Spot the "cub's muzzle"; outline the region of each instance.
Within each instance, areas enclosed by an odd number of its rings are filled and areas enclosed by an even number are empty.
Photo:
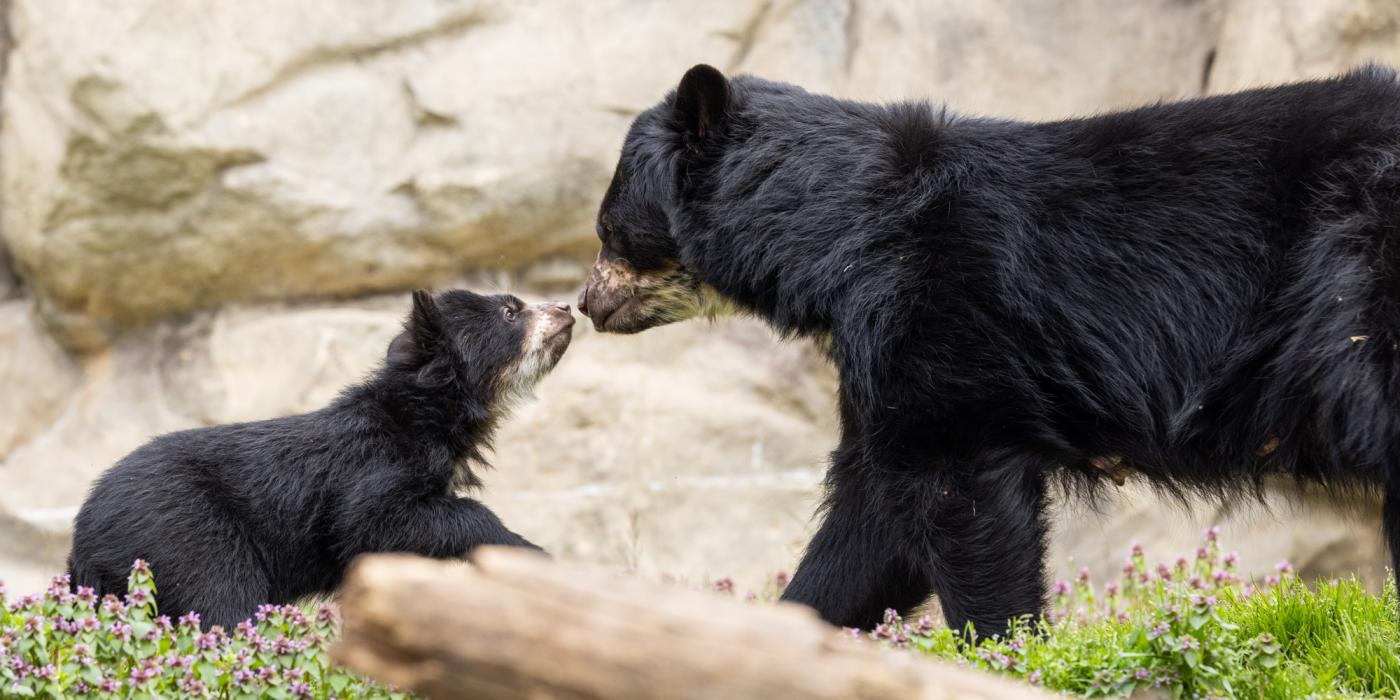
[[[575,320],[568,305],[556,302],[544,302],[532,305],[533,321],[527,353],[552,352],[557,355],[562,353],[569,345]]]

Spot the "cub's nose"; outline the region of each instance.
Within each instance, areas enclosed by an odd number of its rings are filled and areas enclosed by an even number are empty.
[[[541,305],[546,312],[558,317],[560,321],[567,326],[571,326],[575,321],[569,305],[556,302],[546,302]]]

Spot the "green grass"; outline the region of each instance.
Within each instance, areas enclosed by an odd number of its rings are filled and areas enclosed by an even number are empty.
[[[1213,528],[1195,558],[1149,569],[1139,548],[1125,563],[1122,577],[1097,588],[1083,572],[1077,581],[1056,583],[1055,602],[1046,622],[1016,627],[1008,637],[970,646],[958,634],[927,619],[910,624],[889,613],[885,623],[868,635],[879,642],[1022,679],[1054,691],[1089,697],[1124,697],[1136,694],[1183,698],[1299,698],[1400,697],[1400,615],[1392,585],[1377,597],[1355,579],[1320,583],[1311,587],[1298,580],[1286,563],[1279,564],[1280,574],[1259,582],[1243,580],[1236,572],[1236,555],[1221,557]]]

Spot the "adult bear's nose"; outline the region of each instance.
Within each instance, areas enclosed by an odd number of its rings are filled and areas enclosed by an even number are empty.
[[[588,283],[580,293],[577,303],[577,307],[580,313],[586,316],[588,315],[588,296],[591,289],[591,283]]]

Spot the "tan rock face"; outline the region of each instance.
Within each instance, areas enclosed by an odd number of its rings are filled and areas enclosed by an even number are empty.
[[[79,378],[78,368],[47,334],[43,332],[25,300],[0,302],[0,357],[0,413],[0,460],[17,446],[48,427],[77,386]]]
[[[1099,0],[976,2],[729,0],[710,2],[419,0],[186,2],[182,0],[2,0],[17,42],[8,59],[0,118],[0,252],[25,282],[23,290],[0,269],[0,578],[22,588],[61,568],[70,518],[94,475],[156,433],[213,423],[271,417],[317,408],[376,364],[408,304],[399,290],[453,280],[473,269],[472,286],[570,299],[595,246],[591,220],[631,116],[654,103],[697,61],[862,100],[929,99],[965,113],[1051,118],[1333,72],[1371,59],[1400,60],[1400,24],[1389,0]],[[689,577],[735,576],[743,588],[794,564],[812,524],[825,457],[836,441],[831,369],[803,344],[782,344],[757,322],[736,320],[662,328],[632,337],[602,337],[582,328],[565,361],[502,429],[484,497],[512,526],[564,557],[621,564]],[[1099,516],[1075,502],[1060,505],[1052,559],[1056,577],[1088,565],[1100,581],[1115,571],[1135,538],[1161,559],[1192,550],[1203,527],[1224,520],[1224,540],[1261,574],[1288,556],[1307,574],[1360,573],[1375,581],[1383,559],[1372,512],[1351,519],[1313,501],[1267,514],[1199,507],[1192,515],[1127,489]],[[58,344],[87,351],[75,361]]]
[[[1370,62],[1400,66],[1400,5],[1384,0],[1237,0],[1222,5],[1221,49],[1209,79],[1211,92],[1222,92],[1307,78],[1319,78]]]

